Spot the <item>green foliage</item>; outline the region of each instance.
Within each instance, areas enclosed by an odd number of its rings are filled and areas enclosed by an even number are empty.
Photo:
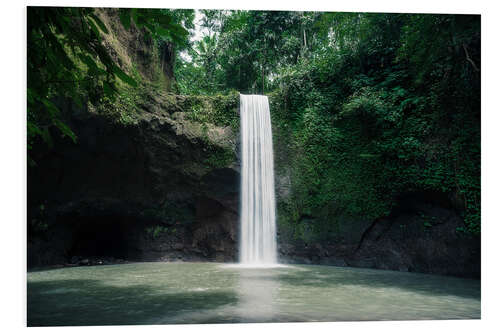
[[[190,120],[202,123],[210,123],[222,127],[227,126],[231,126],[233,130],[237,130],[239,126],[239,115],[237,111],[239,100],[239,94],[235,91],[230,92],[232,93],[226,95],[204,96],[193,96],[189,97],[190,105],[186,105],[187,109],[187,116]]]
[[[146,233],[152,237],[154,239],[156,239],[164,235],[174,235],[177,231],[176,227],[175,229],[167,226],[157,225],[150,227],[146,228]]]
[[[180,60],[176,65],[176,74],[178,87],[181,93],[198,94],[202,93],[211,94],[230,91],[232,88],[244,93],[270,91],[273,86],[273,77],[277,68],[287,64],[296,64],[299,58],[307,56],[314,45],[315,39],[308,39],[313,31],[317,30],[315,23],[320,14],[310,12],[262,11],[229,11],[203,10],[203,26],[209,29],[210,33],[188,50],[191,61]]]
[[[236,159],[235,152],[229,149],[216,148],[212,148],[210,152],[210,156],[205,160],[205,164],[206,164],[208,169],[214,169],[228,167]]]
[[[276,82],[279,92],[273,96],[273,125],[278,131],[275,142],[290,141],[294,159],[289,160],[293,185],[292,202],[278,209],[290,220],[296,234],[303,236],[305,219],[315,219],[314,227],[323,231],[334,228],[340,220],[359,219],[373,219],[387,215],[399,194],[423,191],[445,193],[456,198],[456,209],[464,214],[465,232],[476,234],[480,231],[480,128],[479,51],[479,20],[477,16],[448,15],[338,14],[328,13],[319,20],[322,29],[333,29],[336,37],[311,52],[315,56],[279,70]],[[427,220],[423,226],[428,229],[433,224]]]
[[[143,211],[143,216],[148,218],[157,219],[162,221],[162,223],[174,225],[179,224],[187,224],[191,223],[194,219],[194,214],[192,210],[184,203],[180,203],[172,202],[167,200],[163,204],[156,208],[147,209]]]
[[[118,93],[117,79],[134,88],[139,84],[125,69],[116,64],[102,40],[102,35],[111,33],[100,18],[97,10],[92,8],[46,7],[28,7],[27,32],[28,53],[27,58],[27,128],[28,150],[40,137],[47,145],[52,146],[52,135],[57,132],[75,142],[77,137],[66,123],[56,101],[62,98],[69,99],[80,108],[87,102],[97,105],[103,99],[113,101]],[[137,27],[144,27],[156,39],[165,38],[174,42],[185,42],[188,32],[180,25],[172,19],[173,15],[168,11],[145,9],[120,9],[120,19],[125,28],[129,30],[132,20]],[[29,156],[30,165],[36,164]]]
[[[42,234],[48,230],[49,226],[47,222],[48,218],[47,219],[46,206],[43,204],[39,204],[31,211],[31,215],[28,220],[29,221],[28,225],[28,229],[29,233],[34,234],[38,234],[38,233]]]
[[[181,18],[182,16],[175,17],[174,11],[143,8],[120,8],[119,13],[121,22],[126,29],[129,29],[132,21],[139,28],[146,28],[152,35],[155,40],[162,38],[177,43],[185,43],[186,38],[189,34],[187,30],[178,22],[173,18]]]
[[[137,124],[138,117],[142,109],[141,107],[155,89],[149,84],[143,82],[140,76],[136,71],[132,70],[132,77],[138,83],[134,86],[126,86],[122,88],[111,98],[107,96],[103,96],[94,104],[88,105],[97,112],[105,116],[111,121],[120,123],[125,126],[130,125]]]

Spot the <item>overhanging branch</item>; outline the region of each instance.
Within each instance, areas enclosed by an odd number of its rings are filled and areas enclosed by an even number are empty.
[[[479,72],[480,71],[479,69],[474,62],[470,57],[466,46],[465,44],[461,44],[463,45],[463,49],[464,49],[467,61],[469,61],[473,67],[475,71]]]

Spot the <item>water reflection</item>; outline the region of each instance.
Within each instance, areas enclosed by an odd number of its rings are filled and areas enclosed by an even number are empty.
[[[292,265],[263,268],[203,263],[139,263],[126,265],[83,267],[28,273],[28,326],[138,324],[280,322],[317,321],[448,319],[480,318],[480,281],[422,274],[306,265]]]
[[[280,288],[279,275],[281,274],[279,269],[240,269],[238,273],[237,294],[239,301],[236,311],[236,316],[252,321],[260,322],[263,321],[269,321],[276,317],[280,312],[279,305],[277,301]]]

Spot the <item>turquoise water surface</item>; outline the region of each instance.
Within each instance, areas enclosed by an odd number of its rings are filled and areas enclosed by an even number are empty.
[[[295,322],[312,321],[403,320],[440,319],[469,319],[480,318],[480,281],[433,275],[377,270],[309,265],[289,265],[272,268],[243,268],[237,265],[210,263],[162,263],[158,262],[102,266],[78,267],[31,272],[27,273],[27,317],[29,326],[162,324],[195,323]]]

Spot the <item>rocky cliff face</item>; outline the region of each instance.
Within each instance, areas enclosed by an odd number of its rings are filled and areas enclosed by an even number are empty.
[[[306,242],[294,239],[287,235],[281,235],[279,251],[283,262],[295,263],[318,264],[383,269],[459,276],[464,277],[477,278],[481,276],[480,255],[481,249],[478,237],[467,235],[457,231],[457,227],[462,226],[463,222],[460,216],[450,207],[445,204],[441,204],[430,197],[412,194],[403,199],[388,217],[372,221],[361,221],[345,226],[338,231],[335,238],[328,241],[314,241]]]
[[[145,31],[132,24],[129,30],[124,29],[116,9],[99,9],[97,13],[110,32],[102,36],[102,41],[117,64],[138,82],[138,87],[122,86],[115,102],[103,100],[99,105],[86,104],[82,109],[65,100],[56,100],[69,125],[78,137],[77,143],[53,135],[53,148],[40,143],[35,145],[30,153],[37,165],[28,169],[28,266],[34,266],[67,263],[81,258],[90,260],[109,257],[127,260],[174,260],[179,259],[234,261],[236,254],[239,168],[236,156],[237,127],[232,119],[237,118],[237,95],[209,97],[186,97],[171,94],[173,57],[168,42],[160,48]]]
[[[164,43],[160,48],[150,35],[146,32],[145,28],[139,28],[132,22],[127,30],[120,21],[118,10],[113,8],[101,8],[96,10],[98,16],[108,29],[109,33],[102,35],[102,42],[108,50],[110,55],[118,66],[131,75],[135,75],[139,79],[158,84],[165,90],[170,90],[174,81],[173,66],[175,59],[172,53],[174,48],[172,44]]]
[[[152,96],[150,101],[141,106],[142,111],[124,122],[114,116],[100,114],[90,109],[80,110],[68,103],[64,107],[68,122],[78,137],[77,145],[63,138],[55,140],[53,149],[37,148],[34,156],[38,166],[28,169],[28,218],[29,226],[28,249],[28,264],[32,266],[66,262],[75,256],[86,257],[110,256],[131,260],[195,259],[202,260],[234,261],[236,253],[239,175],[236,154],[236,132],[229,126],[221,126],[193,121],[193,105],[199,105],[199,99],[165,94]],[[209,108],[221,101],[216,98],[204,100],[204,107]],[[229,107],[228,112],[237,112]]]

